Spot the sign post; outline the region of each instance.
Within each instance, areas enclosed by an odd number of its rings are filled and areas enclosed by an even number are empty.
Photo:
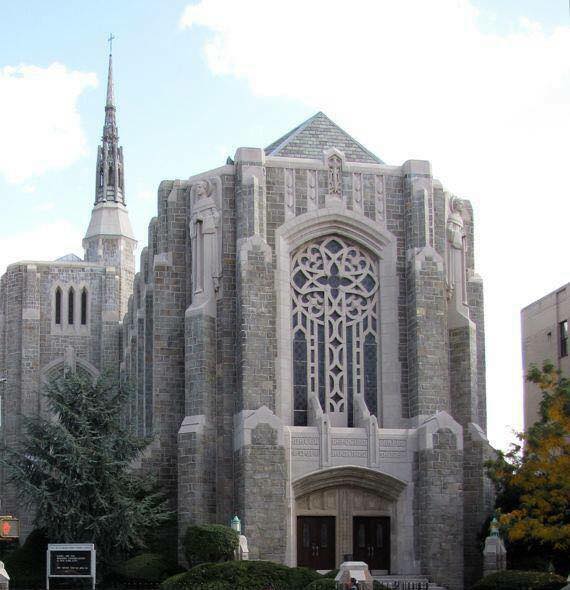
[[[46,588],[49,590],[50,578],[92,578],[92,584],[93,590],[95,590],[96,578],[96,554],[94,544],[48,544],[46,570]]]

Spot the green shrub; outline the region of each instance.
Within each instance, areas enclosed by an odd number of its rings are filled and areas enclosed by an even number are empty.
[[[339,569],[333,569],[335,570],[331,570],[322,576],[324,578],[330,578],[334,579],[338,573],[339,571]]]
[[[168,579],[160,585],[162,590],[263,590],[269,583],[277,590],[302,590],[313,581],[322,578],[317,572],[307,568],[290,568],[283,565],[265,561],[234,561],[222,563],[207,563],[196,566],[187,572]]]
[[[564,586],[565,582],[564,578],[555,574],[541,572],[525,571],[509,570],[488,575],[480,580],[472,586],[472,590],[558,590]]]
[[[189,526],[183,539],[184,553],[190,567],[205,563],[211,563],[223,561],[228,561],[234,559],[234,553],[239,544],[239,537],[238,533],[229,527],[221,525],[205,525],[201,526]]]
[[[43,530],[35,530],[30,533],[23,545],[6,556],[4,560],[5,567],[7,572],[10,577],[10,589],[15,590],[25,587],[31,589],[40,588],[44,589],[45,583],[47,539]]]
[[[336,583],[334,578],[328,577],[322,577],[324,578],[315,580],[306,586],[305,590],[336,590]]]
[[[138,581],[161,582],[181,570],[177,565],[160,554],[149,553],[145,553],[134,557],[120,564],[114,568],[114,573],[117,579],[121,581]]]

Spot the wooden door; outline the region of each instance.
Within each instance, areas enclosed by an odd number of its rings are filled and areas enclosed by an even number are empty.
[[[390,521],[389,517],[354,517],[353,522],[353,558],[357,561],[363,561],[368,564],[369,570],[383,570],[390,571]]]
[[[335,518],[331,516],[299,516],[297,519],[297,562],[299,566],[309,567],[316,570],[330,570],[335,568]]]

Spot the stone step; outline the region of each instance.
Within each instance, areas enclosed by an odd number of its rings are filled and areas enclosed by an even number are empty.
[[[419,575],[373,575],[373,579],[376,580],[390,588],[396,590],[447,590],[447,589],[429,581],[427,577]]]

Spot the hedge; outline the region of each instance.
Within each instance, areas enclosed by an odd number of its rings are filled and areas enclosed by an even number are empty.
[[[306,568],[293,568],[267,561],[233,561],[222,563],[208,563],[196,566],[188,572],[171,577],[161,584],[161,590],[263,590],[270,582],[276,590],[302,590],[315,580],[323,578],[316,571]]]
[[[121,581],[134,581],[161,582],[176,573],[180,572],[180,568],[174,563],[166,558],[162,555],[153,553],[145,553],[134,557],[122,563],[115,567],[113,572],[115,578]]]
[[[488,575],[480,580],[472,586],[472,590],[560,590],[565,584],[565,579],[555,574],[541,572],[527,571],[509,570]]]
[[[235,551],[239,545],[239,537],[238,533],[229,527],[221,525],[204,525],[200,526],[190,526],[188,527],[183,540],[184,553],[189,566],[192,567],[204,563],[210,563],[233,560]]]

